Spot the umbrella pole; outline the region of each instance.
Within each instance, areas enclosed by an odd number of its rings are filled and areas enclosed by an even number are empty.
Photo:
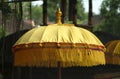
[[[59,60],[57,66],[58,64],[58,79],[61,79],[61,62]]]

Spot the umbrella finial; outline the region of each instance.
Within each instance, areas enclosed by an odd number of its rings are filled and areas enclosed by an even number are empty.
[[[57,20],[57,24],[62,24],[61,19],[62,12],[61,12],[60,8],[58,8],[56,14]]]

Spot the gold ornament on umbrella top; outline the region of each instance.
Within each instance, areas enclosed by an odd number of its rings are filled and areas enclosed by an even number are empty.
[[[57,24],[62,24],[61,19],[62,13],[59,7],[56,13],[57,19]]]

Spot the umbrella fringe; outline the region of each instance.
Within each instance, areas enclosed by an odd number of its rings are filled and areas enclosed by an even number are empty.
[[[107,64],[111,64],[120,65],[120,55],[107,54],[105,56],[106,62]]]
[[[92,66],[96,65],[105,64],[105,60],[104,53],[103,51],[95,50],[88,49],[72,48],[56,48],[58,49],[54,48],[32,48],[30,49],[20,50],[15,53],[13,54],[15,54],[14,63],[15,66],[33,66],[40,67],[38,66],[43,67],[57,67],[57,63],[60,61],[61,62],[61,66],[64,67],[79,66]]]

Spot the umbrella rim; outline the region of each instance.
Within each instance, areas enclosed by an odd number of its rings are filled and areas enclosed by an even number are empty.
[[[15,45],[12,47],[12,51],[15,52],[19,50],[27,49],[34,48],[74,48],[85,49],[96,50],[100,51],[105,52],[106,49],[104,45],[97,45],[93,44],[81,43],[64,43],[50,42],[45,42],[41,43],[37,42],[38,43],[32,43],[24,44],[26,43],[22,44]]]

